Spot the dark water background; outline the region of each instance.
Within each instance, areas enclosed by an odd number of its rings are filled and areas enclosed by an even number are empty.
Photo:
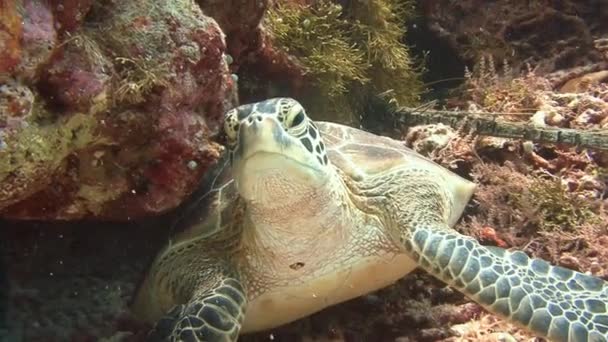
[[[8,295],[10,290],[9,286],[9,282],[7,270],[7,266],[5,258],[4,248],[2,248],[4,244],[0,243],[0,340],[5,339],[8,332],[7,319],[8,303],[9,299]]]

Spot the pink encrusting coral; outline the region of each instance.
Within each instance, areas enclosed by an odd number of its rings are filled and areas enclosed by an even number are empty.
[[[224,35],[215,20],[205,15],[193,1],[165,1],[98,2],[83,1],[51,2],[24,1],[22,14],[12,2],[3,2],[0,31],[8,48],[0,60],[1,80],[0,104],[3,108],[0,120],[0,212],[3,217],[23,219],[53,219],[98,218],[123,220],[162,213],[176,206],[193,190],[199,178],[216,159],[222,147],[212,141],[221,124],[222,114],[234,104],[236,87],[226,64]]]

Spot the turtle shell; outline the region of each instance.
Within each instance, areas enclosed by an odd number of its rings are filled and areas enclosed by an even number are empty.
[[[327,150],[328,156],[332,164],[354,179],[363,179],[369,176],[387,172],[396,167],[405,167],[428,170],[448,181],[448,192],[451,196],[452,208],[448,222],[452,227],[460,217],[475,188],[475,184],[463,178],[405,146],[404,142],[366,132],[362,130],[329,122],[316,122]],[[401,186],[407,187],[408,183]]]
[[[389,171],[394,168],[406,165],[415,168],[431,170],[448,180],[449,188],[454,206],[448,224],[453,225],[461,215],[474,190],[475,185],[408,148],[400,141],[366,132],[355,128],[328,122],[315,122],[325,147],[331,163],[353,179],[363,180],[365,177]],[[213,235],[221,230],[224,223],[236,219],[235,215],[243,211],[238,208],[243,205],[238,193],[232,175],[228,153],[226,153],[205,176],[198,189],[183,207],[175,225],[174,242],[194,238],[202,238]]]

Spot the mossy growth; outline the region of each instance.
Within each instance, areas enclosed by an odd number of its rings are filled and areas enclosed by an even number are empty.
[[[53,174],[62,167],[68,155],[93,143],[105,144],[109,143],[96,133],[98,120],[89,115],[78,113],[65,118],[61,118],[56,123],[42,125],[35,123],[35,120],[9,135],[2,137],[4,146],[0,151],[0,183],[4,183],[6,187],[0,187],[0,205],[4,206],[13,202],[21,195],[26,194],[39,184],[50,180]],[[39,104],[33,109],[42,117],[48,117],[48,114],[42,114],[46,110]]]
[[[175,74],[174,63],[177,49],[187,61],[196,62],[201,58],[199,46],[195,43],[181,43],[181,39],[201,28],[205,22],[199,7],[193,0],[176,0],[172,1],[96,1],[89,15],[90,19],[85,29],[103,51],[107,51],[116,72],[113,76],[111,93],[113,105],[142,103],[148,94],[156,88],[165,88]],[[94,51],[93,47],[87,50]]]
[[[114,104],[121,103],[130,103],[134,104],[144,102],[146,94],[150,93],[155,87],[162,86],[168,86],[168,82],[165,77],[169,69],[167,63],[162,63],[158,65],[153,65],[142,58],[131,59],[133,58],[116,57],[116,62],[119,75],[114,83],[113,96]]]
[[[383,92],[389,89],[394,90],[395,98],[400,104],[411,105],[419,102],[419,96],[423,88],[420,78],[421,68],[411,57],[408,48],[401,42],[406,32],[406,23],[414,14],[414,2],[409,0],[379,0],[375,1],[351,1],[349,22],[354,22],[354,29],[353,37],[357,45],[364,48],[367,59],[371,65],[370,71],[372,80],[370,84],[374,92]]]
[[[535,74],[530,66],[526,74],[515,77],[507,60],[503,60],[499,70],[492,55],[484,55],[477,62],[472,72],[465,68],[465,82],[463,86],[465,100],[471,100],[482,107],[484,111],[500,113],[504,113],[503,119],[513,119],[520,120],[528,116],[517,116],[518,113],[533,113],[539,109],[543,103],[544,93],[552,88],[546,79]],[[515,114],[513,118],[505,114]]]
[[[570,192],[564,187],[559,179],[555,178],[548,179],[535,177],[527,190],[521,193],[514,193],[510,195],[511,203],[515,208],[528,213],[532,210],[531,218],[537,226],[538,231],[544,232],[561,231],[574,231],[583,224],[591,224],[600,223],[602,219],[600,215],[596,213],[590,201],[583,199],[575,192]]]
[[[84,114],[75,114],[66,119],[50,125],[39,125],[33,124],[23,128],[16,134],[11,134],[5,142],[7,146],[0,154],[0,180],[9,174],[14,172],[23,173],[28,173],[27,166],[38,168],[46,164],[45,168],[55,169],[58,165],[47,163],[60,163],[69,153],[82,148],[93,142],[106,142],[95,133],[97,125],[96,119]]]
[[[351,124],[357,123],[363,102],[369,97],[388,90],[393,90],[395,98],[401,105],[412,105],[416,103],[423,88],[419,77],[420,72],[410,57],[408,48],[400,42],[405,32],[404,23],[412,11],[411,2],[407,0],[381,0],[370,2],[351,2],[347,8],[327,0],[320,0],[311,5],[303,6],[280,1],[268,10],[264,23],[277,47],[294,56],[300,61],[312,82],[312,92],[302,100],[312,113],[323,113],[325,118],[334,119]]]

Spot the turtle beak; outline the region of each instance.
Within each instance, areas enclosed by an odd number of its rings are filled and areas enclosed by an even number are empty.
[[[284,192],[288,188],[294,192],[304,189],[308,190],[320,186],[326,182],[323,171],[315,168],[312,160],[313,156],[309,153],[303,153],[305,149],[296,138],[291,137],[283,128],[277,119],[271,115],[253,113],[248,117],[242,120],[239,126],[238,144],[234,152],[233,167],[233,174],[240,194],[247,200],[258,201],[269,203],[277,200],[272,196],[280,196],[284,201],[287,196]]]
[[[241,122],[239,130],[239,144],[237,148],[238,157],[244,161],[253,155],[260,152],[275,153],[281,153],[292,144],[289,136],[284,131],[277,119],[272,116],[255,113],[249,116]]]

